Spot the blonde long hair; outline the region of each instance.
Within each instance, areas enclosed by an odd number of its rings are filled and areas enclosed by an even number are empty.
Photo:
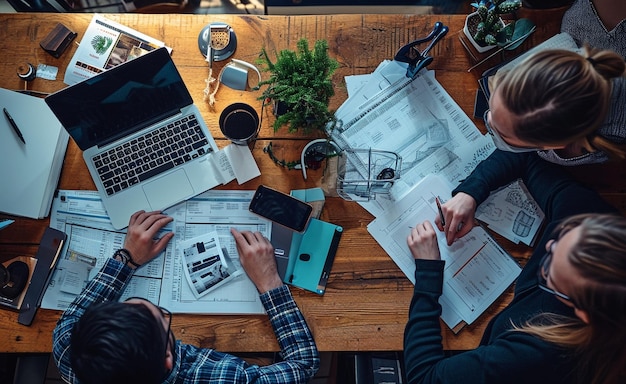
[[[625,59],[613,51],[592,49],[586,46],[582,55],[572,51],[556,49],[544,50],[530,56],[520,64],[498,78],[496,91],[500,92],[504,105],[513,115],[516,136],[527,142],[540,145],[566,145],[584,138],[591,147],[605,152],[612,158],[626,158],[626,146],[614,143],[596,134],[607,115],[610,106],[613,78],[624,76],[626,69]]]
[[[617,215],[603,214],[585,214],[569,217],[554,231],[560,236],[578,226],[581,230],[579,239],[568,256],[570,262],[582,277],[581,282],[572,292],[568,292],[577,309],[584,311],[589,315],[589,322],[548,313],[539,315],[520,326],[514,326],[517,330],[534,335],[544,340],[575,351],[578,357],[577,366],[579,379],[585,383],[609,384],[626,382],[626,350],[623,346],[626,342],[626,218]]]

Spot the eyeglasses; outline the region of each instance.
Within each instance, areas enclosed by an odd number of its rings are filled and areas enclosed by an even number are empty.
[[[162,315],[166,320],[168,324],[167,331],[165,335],[165,345],[163,353],[163,357],[166,355],[171,336],[171,329],[172,313],[167,309],[159,306],[144,298],[138,297],[130,297],[123,301],[127,302],[131,300],[138,300],[149,303],[157,308],[161,311]]]
[[[573,300],[567,295],[548,287],[547,285],[547,281],[549,277],[549,268],[551,264],[553,255],[552,250],[553,247],[556,242],[554,242],[552,247],[548,250],[541,260],[537,275],[538,281],[538,287],[543,290],[560,298],[573,304],[574,304]]]
[[[497,130],[493,129],[493,127],[489,124],[488,117],[490,110],[486,110],[484,113],[483,118],[485,126],[493,141],[496,147],[501,150],[504,151],[516,153],[530,152],[540,150],[539,148],[516,147],[509,144],[501,137]]]

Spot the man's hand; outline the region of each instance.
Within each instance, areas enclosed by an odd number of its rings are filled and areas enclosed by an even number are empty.
[[[159,254],[167,245],[174,235],[171,231],[155,241],[155,237],[161,229],[174,219],[157,211],[152,212],[138,211],[131,216],[124,244],[124,248],[129,251],[134,262],[140,265],[147,263]]]
[[[256,287],[261,294],[283,285],[283,283],[278,274],[274,253],[274,249],[270,241],[259,232],[254,232],[246,231],[240,232],[231,227],[231,233],[235,239],[240,261],[245,271]]]
[[[416,225],[411,231],[407,239],[408,246],[412,254],[415,259],[440,260],[440,253],[435,230],[429,220]]]
[[[476,202],[473,197],[463,192],[460,192],[441,206],[446,225],[442,226],[440,217],[436,216],[435,223],[440,231],[445,231],[447,244],[451,245],[455,240],[464,236],[474,227],[474,220],[476,209]]]

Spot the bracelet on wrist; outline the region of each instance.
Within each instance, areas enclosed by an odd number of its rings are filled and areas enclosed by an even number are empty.
[[[119,249],[114,253],[113,258],[117,258],[119,261],[128,266],[130,264],[137,268],[141,266],[135,262],[132,258],[131,254],[130,253],[127,249],[121,248],[123,249]]]

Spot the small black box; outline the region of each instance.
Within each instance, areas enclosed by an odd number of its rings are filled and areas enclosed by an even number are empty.
[[[77,33],[73,32],[61,23],[58,23],[50,33],[41,41],[40,45],[43,49],[54,57],[58,59],[63,52],[64,52],[71,42],[77,35]]]

